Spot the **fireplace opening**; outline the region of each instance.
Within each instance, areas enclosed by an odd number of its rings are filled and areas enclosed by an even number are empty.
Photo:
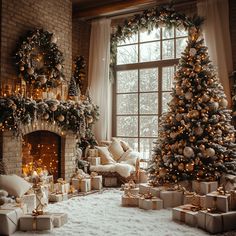
[[[24,136],[22,144],[22,173],[27,176],[31,175],[35,170],[38,175],[48,173],[48,175],[53,175],[54,180],[55,180],[61,177],[61,137],[54,133],[47,131],[35,131]]]

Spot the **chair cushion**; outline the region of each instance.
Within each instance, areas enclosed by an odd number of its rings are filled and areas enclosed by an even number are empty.
[[[123,155],[124,151],[119,140],[117,139],[113,139],[111,144],[109,145],[108,149],[112,155],[115,161],[118,161],[121,157]]]
[[[7,194],[17,197],[21,197],[32,187],[30,183],[26,181],[22,178],[16,175],[0,175],[0,189],[3,189],[9,193]]]
[[[101,164],[104,165],[110,164],[114,164],[116,163],[108,149],[108,147],[104,147],[96,146],[96,147],[98,150],[98,154],[101,159]]]

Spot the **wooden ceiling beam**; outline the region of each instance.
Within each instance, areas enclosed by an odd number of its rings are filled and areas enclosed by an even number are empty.
[[[143,6],[153,5],[158,3],[159,5],[162,4],[170,2],[166,0],[130,0],[128,1],[122,1],[116,2],[93,8],[89,8],[80,10],[78,7],[75,11],[74,13],[73,11],[73,18],[83,18],[87,19],[95,17],[104,16],[114,13],[124,12],[128,10],[132,10],[137,9]]]

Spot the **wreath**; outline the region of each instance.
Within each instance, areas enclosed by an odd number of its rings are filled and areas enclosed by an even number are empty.
[[[64,58],[62,52],[58,48],[56,44],[57,39],[53,34],[48,32],[41,29],[38,29],[33,31],[28,32],[25,38],[23,38],[21,43],[15,55],[16,63],[20,77],[24,79],[26,83],[31,85],[35,88],[54,88],[61,84],[64,79],[64,75],[62,71]]]

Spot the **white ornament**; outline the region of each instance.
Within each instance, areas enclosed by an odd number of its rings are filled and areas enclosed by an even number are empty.
[[[209,157],[213,157],[215,154],[215,150],[212,148],[207,148],[206,151],[206,155]]]
[[[57,42],[57,38],[53,35],[52,34],[51,41],[51,42],[56,44]]]
[[[216,111],[219,107],[219,103],[217,102],[213,102],[209,104],[209,108],[212,110]]]
[[[61,64],[57,64],[56,67],[60,72],[62,68],[62,65]]]
[[[228,105],[228,101],[224,98],[222,98],[219,103],[220,106],[224,108],[226,108]]]
[[[193,93],[191,92],[186,92],[185,94],[185,98],[188,100],[192,99],[193,95]]]
[[[197,52],[198,51],[194,48],[190,48],[189,52],[190,56],[195,56]]]
[[[188,158],[194,157],[194,152],[192,148],[190,147],[185,147],[183,151],[184,156]]]
[[[200,127],[196,127],[194,130],[195,134],[199,136],[203,134],[203,129]]]

